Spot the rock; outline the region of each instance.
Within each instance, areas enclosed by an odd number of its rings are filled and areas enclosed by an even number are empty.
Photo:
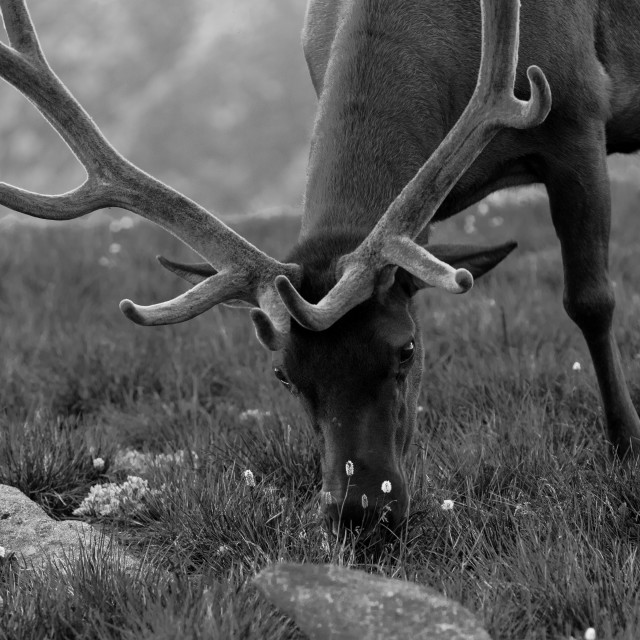
[[[380,577],[334,565],[278,564],[265,569],[255,577],[254,583],[269,600],[293,619],[301,630],[313,640],[422,640],[490,640],[488,633],[482,629],[474,615],[460,604],[443,596],[433,589],[404,581]]]
[[[46,515],[43,509],[16,488],[0,484],[0,546],[4,547],[6,553],[14,553],[25,568],[40,568],[51,561],[77,557],[82,548],[98,548],[100,555],[107,555],[115,561],[122,563],[127,568],[134,569],[139,566],[139,561],[125,552],[121,546],[109,540],[89,524],[79,521],[56,521]]]

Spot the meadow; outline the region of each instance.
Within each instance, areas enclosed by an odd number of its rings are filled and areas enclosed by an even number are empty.
[[[137,577],[89,552],[37,576],[17,573],[11,561],[0,564],[0,638],[14,640],[43,638],[302,638],[295,625],[263,600],[249,582],[257,571],[277,561],[331,562],[432,586],[471,609],[495,640],[583,637],[585,628],[594,627],[600,640],[640,637],[640,566],[636,560],[640,533],[640,466],[612,461],[604,441],[596,383],[583,339],[562,310],[562,264],[543,195],[485,202],[440,229],[437,237],[465,242],[520,240],[519,249],[464,297],[428,291],[418,298],[426,351],[418,435],[407,460],[411,481],[411,515],[400,536],[375,557],[348,540],[338,543],[325,537],[316,507],[320,480],[318,444],[297,405],[271,373],[270,355],[259,346],[246,313],[221,307],[183,325],[145,329],[131,324],[118,311],[118,301],[125,296],[144,304],[166,299],[185,289],[183,283],[156,265],[154,254],[189,260],[189,251],[168,235],[145,222],[130,228],[94,217],[95,223],[27,226],[0,221],[0,482],[17,486],[56,519],[70,518],[93,486],[141,475],[151,489],[141,508],[128,518],[114,514],[91,519],[144,559]],[[634,398],[640,406],[640,217],[640,191],[628,183],[615,182],[611,266],[618,301],[616,332]],[[247,238],[281,258],[297,236],[297,217],[240,220],[236,226]],[[144,453],[149,464],[128,470],[123,451]],[[251,470],[257,483],[248,487],[244,470]],[[444,500],[453,500],[453,510],[442,510]]]

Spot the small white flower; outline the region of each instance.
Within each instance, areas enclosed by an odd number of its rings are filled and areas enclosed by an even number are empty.
[[[105,462],[103,458],[99,457],[93,459],[93,466],[95,470],[101,471],[103,470],[105,466]]]
[[[246,485],[249,487],[255,487],[256,483],[254,475],[252,471],[248,469],[243,472],[243,474]]]
[[[449,499],[445,499],[441,505],[441,509],[445,511],[450,511],[454,509],[454,501]]]
[[[478,206],[478,212],[481,216],[485,216],[489,213],[490,209],[489,204],[485,202],[481,202]]]
[[[109,227],[109,231],[116,233],[124,229],[131,229],[134,225],[134,219],[128,216],[126,216],[118,220],[114,220],[110,222]]]
[[[584,634],[584,640],[596,640],[596,632],[594,628],[590,627],[588,628],[587,628]]]
[[[331,553],[331,547],[330,547],[328,534],[324,529],[322,532],[321,547],[322,551],[327,555]]]
[[[361,501],[363,509],[367,509],[368,505],[368,499],[366,494],[363,494],[361,498]]]
[[[381,488],[382,492],[386,494],[390,493],[392,488],[390,481],[386,480],[382,483]]]
[[[419,414],[424,412],[425,410],[424,406],[418,404],[417,411]]]
[[[2,546],[0,546],[0,558],[5,558],[6,556],[6,549]]]
[[[73,513],[79,516],[113,516],[123,517],[137,514],[145,509],[148,500],[161,495],[161,490],[149,488],[148,481],[136,476],[128,476],[126,481],[120,484],[110,483],[93,486],[81,504]]]
[[[354,471],[354,466],[352,461],[348,460],[345,465],[346,471],[346,475],[350,477],[353,475]]]
[[[581,366],[580,362],[577,361],[573,363],[572,370],[575,371],[579,371],[581,370]]]
[[[121,245],[118,243],[112,243],[109,247],[109,252],[112,254],[116,254],[120,252],[121,250]]]
[[[469,234],[473,234],[476,230],[475,221],[475,216],[470,214],[465,217],[464,229],[465,233]]]
[[[100,266],[105,267],[109,267],[111,266],[111,262],[109,258],[105,256],[103,256],[99,258],[98,262]]]
[[[266,411],[259,409],[247,409],[239,414],[239,418],[240,422],[245,423],[254,421],[259,424],[263,423],[265,418],[269,417],[272,413],[270,411]]]
[[[521,504],[517,504],[514,513],[515,516],[524,516],[533,515],[534,513],[532,510],[529,502],[525,502]]]
[[[321,492],[321,500],[324,505],[330,505],[336,501],[330,492]]]

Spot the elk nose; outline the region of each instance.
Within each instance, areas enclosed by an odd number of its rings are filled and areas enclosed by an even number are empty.
[[[406,510],[406,500],[402,499],[402,495],[395,496],[372,491],[368,494],[364,492],[350,490],[342,499],[334,492],[329,500],[325,500],[325,520],[328,531],[339,537],[344,530],[354,531],[358,527],[364,532],[370,531],[375,528],[395,530],[404,518]]]

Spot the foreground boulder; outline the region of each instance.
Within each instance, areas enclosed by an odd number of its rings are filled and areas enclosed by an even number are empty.
[[[295,620],[299,628],[313,640],[407,640],[490,640],[488,633],[482,629],[474,615],[458,603],[443,596],[431,588],[404,581],[380,577],[334,565],[278,564],[265,569],[254,578],[255,584],[270,601]]]
[[[91,545],[99,545],[100,555],[107,554],[116,558],[127,567],[134,568],[139,564],[135,558],[125,553],[117,543],[112,543],[90,525],[80,521],[55,521],[46,514],[43,509],[16,488],[0,484],[0,546],[4,548],[5,553],[14,554],[23,566],[37,568],[44,566],[50,561],[55,562],[62,559],[78,557],[82,549],[86,549]]]

